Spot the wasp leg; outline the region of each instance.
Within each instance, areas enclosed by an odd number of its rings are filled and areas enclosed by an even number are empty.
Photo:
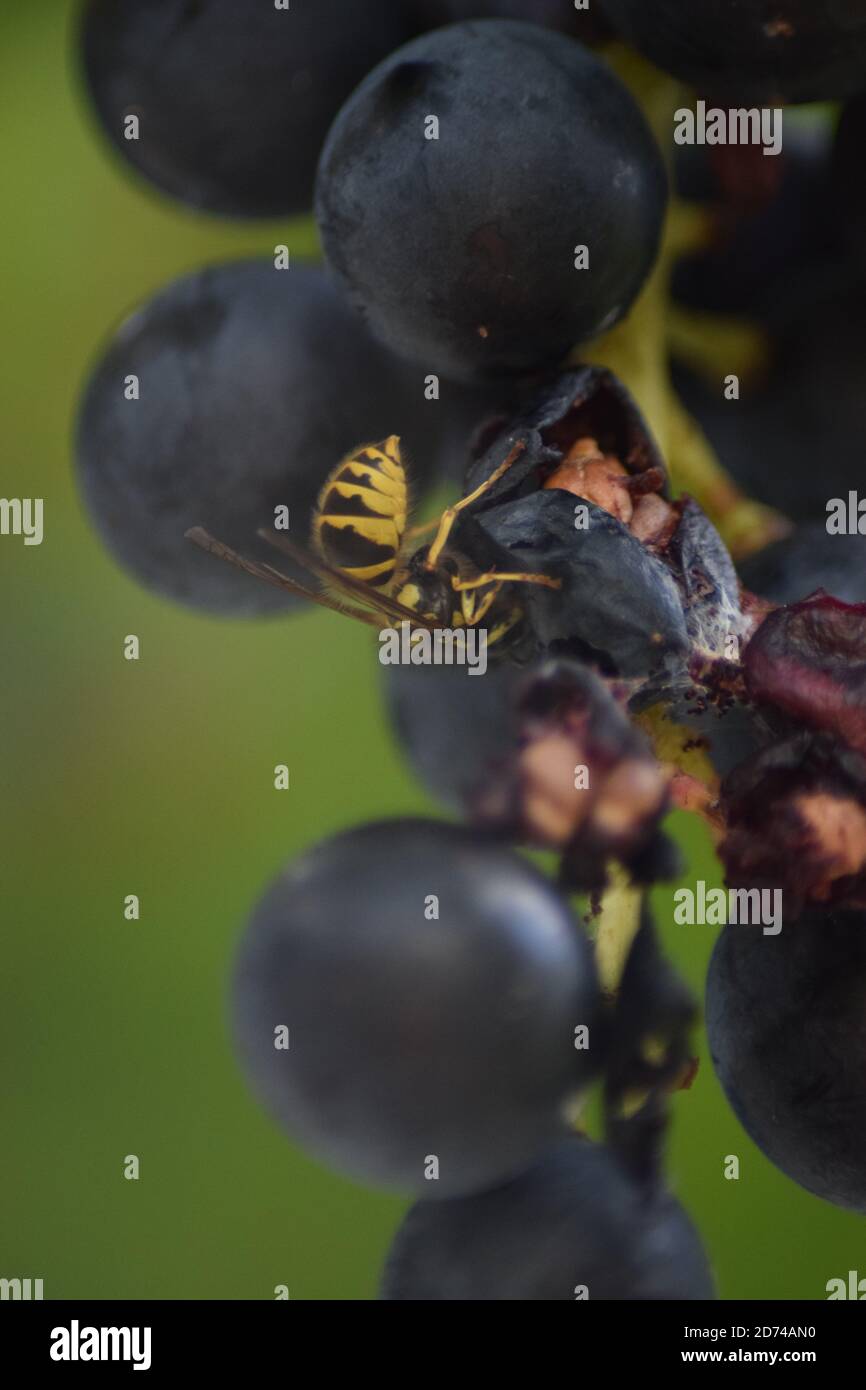
[[[508,470],[524,452],[525,444],[521,441],[516,444],[502,464],[497,467],[487,480],[472,492],[444,511],[439,521],[439,528],[424,564],[425,569],[432,570],[436,568],[443,549],[446,544],[458,514],[483,496]]]
[[[487,614],[501,592],[501,586],[496,584],[475,608],[475,593],[463,591],[461,598],[461,607],[466,627],[476,627]]]
[[[481,575],[469,580],[458,580],[455,576],[452,580],[453,589],[460,592],[480,587],[488,584],[519,583],[525,583],[534,584],[556,590],[560,589],[562,583],[560,579],[545,575],[530,573],[513,573],[492,571]]]

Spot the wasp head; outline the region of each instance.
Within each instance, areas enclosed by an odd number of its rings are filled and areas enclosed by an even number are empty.
[[[394,592],[395,599],[405,607],[444,626],[451,626],[454,613],[454,593],[451,579],[456,572],[456,567],[449,557],[442,557],[434,568],[428,568],[427,561],[429,546],[424,546],[413,554]]]

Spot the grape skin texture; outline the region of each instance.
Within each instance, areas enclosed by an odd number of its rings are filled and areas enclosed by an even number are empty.
[[[665,169],[651,133],[629,92],[591,51],[566,37],[531,24],[491,20],[447,26],[402,47],[369,75],[344,106],[329,133],[317,175],[316,212],[327,258],[374,333],[401,355],[458,380],[517,374],[557,361],[572,348],[623,318],[654,264],[667,197]],[[589,269],[575,268],[577,246],[589,247]],[[439,120],[439,139],[424,138],[430,114]]]
[[[314,848],[286,870],[258,904],[242,944],[233,982],[233,1017],[239,1051],[249,1082],[282,1127],[327,1164],[363,1182],[408,1193],[443,1196],[479,1190],[518,1172],[563,1130],[562,1101],[582,1087],[602,1061],[600,1003],[591,949],[561,896],[528,864],[476,833],[433,821],[402,820],[360,827]],[[290,1028],[290,1050],[275,1049],[274,1028]],[[590,1027],[589,1049],[575,1049],[575,1027]],[[439,919],[425,915],[429,895],[439,896]],[[439,1159],[439,1180],[424,1177],[430,1156]]]
[[[812,910],[773,938],[755,927],[727,926],[716,944],[707,980],[706,1023],[713,1064],[729,1101],[744,1128],[769,1160],[808,1191],[842,1207],[866,1213],[866,920],[861,913],[824,913]]]

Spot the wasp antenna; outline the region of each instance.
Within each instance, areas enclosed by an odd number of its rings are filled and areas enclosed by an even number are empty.
[[[184,534],[184,538],[204,549],[210,550],[215,546],[219,544],[204,528],[197,526],[188,529]]]

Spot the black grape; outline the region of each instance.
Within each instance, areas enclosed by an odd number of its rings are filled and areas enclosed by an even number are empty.
[[[375,333],[394,350],[434,371],[465,379],[522,373],[560,359],[572,346],[609,328],[625,315],[654,264],[667,197],[665,169],[650,130],[626,88],[590,49],[540,26],[488,19],[439,29],[401,48],[371,73],[340,111],[323,150],[317,179],[316,210],[327,258]],[[582,268],[582,248],[588,248],[589,268]]]
[[[434,1197],[472,1192],[520,1172],[564,1128],[564,1107],[603,1062],[600,1002],[591,949],[563,898],[529,864],[474,832],[434,821],[401,820],[363,826],[322,843],[291,864],[258,904],[242,943],[232,992],[235,1031],[243,1066],[256,1092],[286,1131],[332,1167],[373,1185]],[[275,1047],[275,1030],[283,1025],[291,1032],[288,1050]]]
[[[576,1300],[698,1300],[715,1298],[713,1282],[699,1238],[682,1208],[665,1190],[636,1186],[609,1150],[574,1136],[561,1140],[530,1171],[492,1191],[453,1200],[418,1203],[410,1210],[390,1250],[381,1293],[386,1300],[473,1301]]]
[[[193,207],[234,216],[277,216],[310,208],[317,158],[329,126],[345,98],[372,67],[417,30],[408,6],[401,0],[294,0],[280,9],[268,0],[92,0],[83,13],[81,32],[82,59],[87,86],[102,127],[116,149],[156,186]],[[127,138],[126,117],[138,117],[137,139]]]
[[[713,1064],[734,1112],[754,1142],[775,1165],[809,1191],[837,1205],[866,1213],[866,917],[861,913],[832,913],[812,909],[774,935],[764,935],[760,927],[727,926],[716,944],[707,980],[706,1021]]]

